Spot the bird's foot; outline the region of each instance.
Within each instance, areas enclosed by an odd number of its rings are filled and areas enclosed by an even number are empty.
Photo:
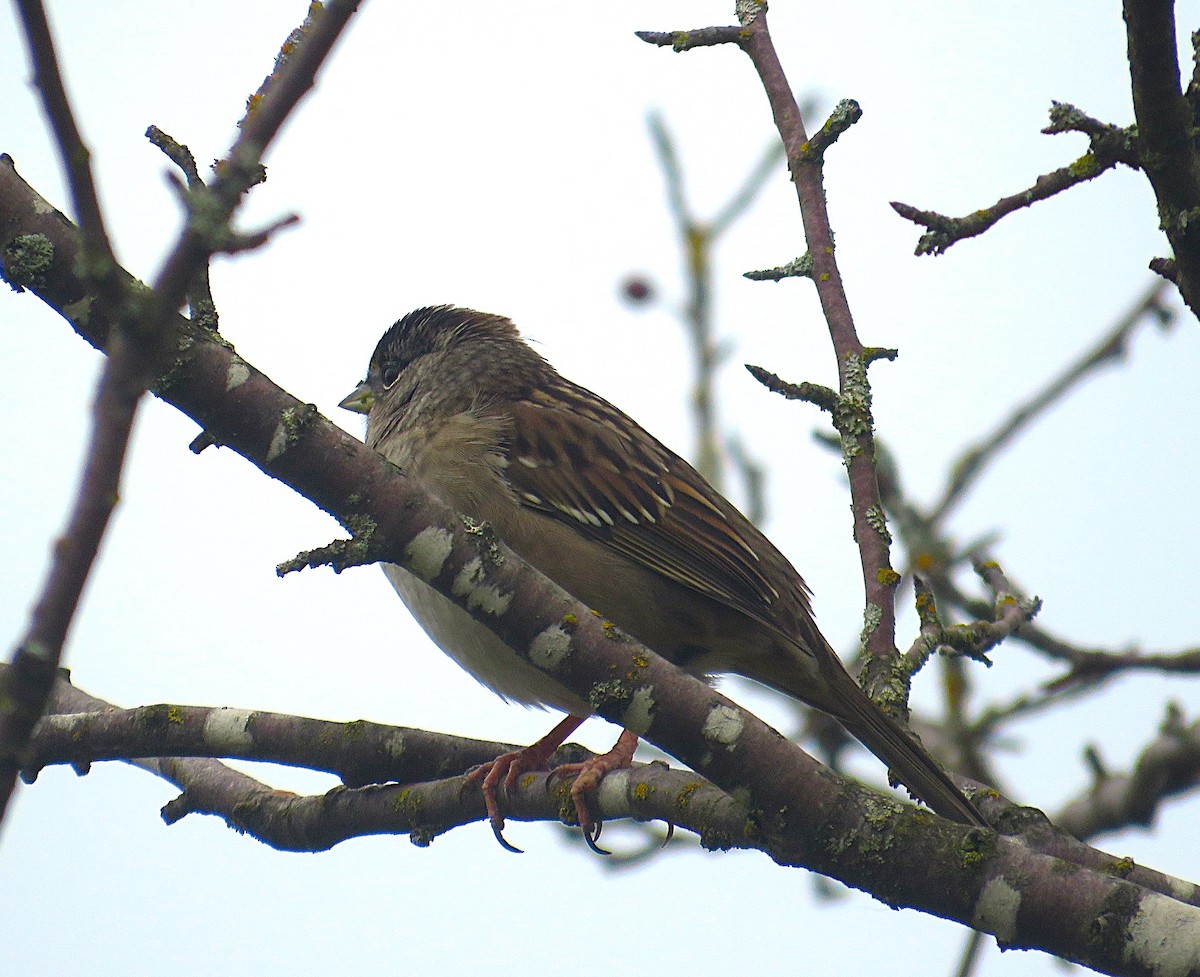
[[[583,762],[563,764],[551,771],[550,778],[574,777],[569,794],[585,841],[590,849],[599,854],[607,855],[611,853],[597,845],[604,821],[592,818],[588,805],[588,795],[595,792],[606,774],[631,767],[638,740],[637,735],[626,730],[622,732],[617,742],[610,751]]]
[[[517,853],[523,851],[507,841],[503,834],[505,823],[498,799],[500,789],[507,790],[515,786],[518,779],[524,773],[548,770],[551,757],[565,740],[583,721],[581,717],[568,716],[543,738],[525,749],[506,753],[474,769],[467,774],[467,784],[479,783],[489,821],[497,841],[506,850]],[[598,854],[611,854],[597,845],[603,822],[593,818],[588,806],[588,796],[596,791],[606,773],[631,767],[638,740],[637,735],[624,730],[613,748],[608,752],[580,763],[562,764],[550,771],[550,778],[574,778],[570,790],[571,801],[584,838],[589,847]]]
[[[486,812],[496,840],[506,850],[522,854],[522,850],[512,845],[503,836],[504,820],[497,797],[498,788],[502,787],[507,790],[515,785],[518,777],[527,772],[547,770],[551,756],[565,740],[583,721],[582,717],[567,716],[551,732],[535,743],[519,751],[508,752],[471,770],[467,775],[467,784],[478,783],[484,798]]]

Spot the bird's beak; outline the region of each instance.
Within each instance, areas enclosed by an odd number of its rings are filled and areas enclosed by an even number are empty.
[[[362,414],[369,414],[375,402],[375,397],[367,382],[364,381],[339,403],[339,407]]]

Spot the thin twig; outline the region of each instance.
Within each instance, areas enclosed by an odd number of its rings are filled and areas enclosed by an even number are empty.
[[[955,973],[955,977],[971,977],[981,957],[981,951],[983,947],[983,934],[976,930],[972,930],[965,941],[962,954]]]
[[[1069,104],[1053,102],[1050,112],[1050,124],[1041,131],[1046,134],[1076,131],[1089,135],[1089,151],[1070,164],[1038,177],[1031,187],[1002,198],[990,206],[979,209],[964,217],[954,218],[895,201],[891,205],[900,216],[929,229],[918,242],[915,254],[940,254],[959,241],[982,234],[1006,216],[1095,178],[1120,163],[1135,167],[1139,165],[1135,131],[1096,121]]]
[[[1164,302],[1168,284],[1160,280],[1152,280],[1144,292],[1095,346],[1012,412],[993,432],[963,451],[951,466],[949,479],[941,497],[925,517],[932,525],[942,525],[948,514],[965,496],[991,462],[1036,420],[1100,368],[1124,360],[1133,334],[1142,323],[1153,320],[1164,328],[1172,324],[1176,312]]]
[[[249,101],[247,113],[240,124],[240,133],[227,156],[218,164],[216,179],[207,187],[212,209],[205,207],[205,222],[191,220],[157,276],[153,286],[163,317],[178,311],[197,269],[226,241],[228,225],[246,190],[261,180],[263,156],[284,123],[304,95],[314,87],[316,75],[362,0],[331,0],[322,7],[312,6],[302,42],[296,47],[290,37],[286,58],[279,59],[265,94],[261,90]]]
[[[773,141],[766,147],[759,160],[738,189],[718,212],[709,225],[709,233],[714,239],[719,237],[738,219],[748,211],[771,177],[784,162],[785,154],[782,144]],[[811,106],[805,105],[802,110],[809,111]]]
[[[13,653],[12,668],[0,684],[0,821],[6,812],[34,723],[44,710],[72,620],[119,495],[120,479],[137,405],[148,384],[154,348],[129,338],[124,329],[117,329],[104,364],[92,408],[92,430],[72,508],[65,529],[53,547],[49,570],[30,616],[29,626]],[[104,225],[90,166],[90,154],[83,143],[65,91],[45,13],[37,0],[21,0],[19,7],[39,91],[56,137],[81,225],[82,246],[87,276],[100,298],[123,319],[139,306],[124,288]]]
[[[687,330],[695,365],[691,402],[696,433],[695,464],[704,477],[721,491],[725,491],[724,469],[727,453],[723,447],[715,399],[716,374],[728,353],[714,338],[712,287],[713,280],[712,257],[714,248],[723,233],[748,210],[783,157],[782,145],[770,145],[741,186],[720,209],[713,221],[705,222],[697,217],[687,201],[682,168],[674,141],[660,115],[652,114],[649,119],[650,132],[664,176],[668,207],[684,252],[688,299],[681,317]]]
[[[697,29],[665,32],[639,31],[635,33],[638,38],[650,44],[662,47],[670,47],[677,53],[697,48],[727,44],[741,45],[745,40],[745,33],[742,28],[730,26],[717,26]]]
[[[53,38],[41,0],[18,0],[18,8],[34,74],[34,83],[39,92],[57,144],[83,240],[87,277],[93,281],[96,289],[110,306],[117,307],[125,296],[116,275],[117,263],[105,225],[91,168],[91,154],[83,139],[75,119],[59,66]]]
[[[189,148],[152,124],[146,131],[147,139],[174,163],[184,174],[188,191],[199,192],[207,188],[199,173],[195,159]],[[212,294],[208,261],[198,271],[194,281],[187,294],[189,318],[198,325],[214,333],[219,331],[219,317]]]

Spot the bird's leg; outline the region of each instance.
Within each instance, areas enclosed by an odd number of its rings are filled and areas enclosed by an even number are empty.
[[[507,842],[502,833],[505,824],[496,796],[497,788],[502,785],[506,790],[514,785],[522,773],[548,769],[550,757],[584,721],[586,717],[568,715],[547,734],[533,744],[519,751],[502,754],[492,761],[483,764],[466,774],[468,783],[479,783],[492,829],[497,841],[507,850],[519,853],[521,850]]]
[[[588,809],[587,795],[597,789],[603,777],[610,772],[630,768],[639,739],[638,735],[624,729],[614,746],[609,752],[583,762],[563,764],[551,771],[551,777],[562,777],[571,776],[575,778],[570,791],[577,818],[588,846],[599,854],[610,854],[596,845],[602,826],[603,821],[594,821]]]

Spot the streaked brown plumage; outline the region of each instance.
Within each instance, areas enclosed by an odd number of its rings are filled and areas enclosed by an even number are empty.
[[[487,523],[524,559],[667,659],[699,677],[736,672],[828,712],[891,768],[898,779],[942,816],[973,825],[987,823],[920,745],[872,703],[848,674],[813,622],[806,585],[784,555],[689,465],[611,404],[563,377],[521,339],[509,319],[443,305],[416,311],[399,320],[379,341],[365,382],[341,405],[368,414],[367,441],[458,511]],[[515,655],[490,632],[427,585],[397,567],[385,567],[391,581],[427,632],[456,661],[504,698],[562,709],[574,718],[520,757],[481,777],[495,829],[502,824],[493,794],[500,781],[545,760],[590,710],[581,699]],[[577,808],[590,840],[591,829],[582,795],[607,769],[627,763],[637,739],[626,733],[610,763],[586,770],[577,785]]]

